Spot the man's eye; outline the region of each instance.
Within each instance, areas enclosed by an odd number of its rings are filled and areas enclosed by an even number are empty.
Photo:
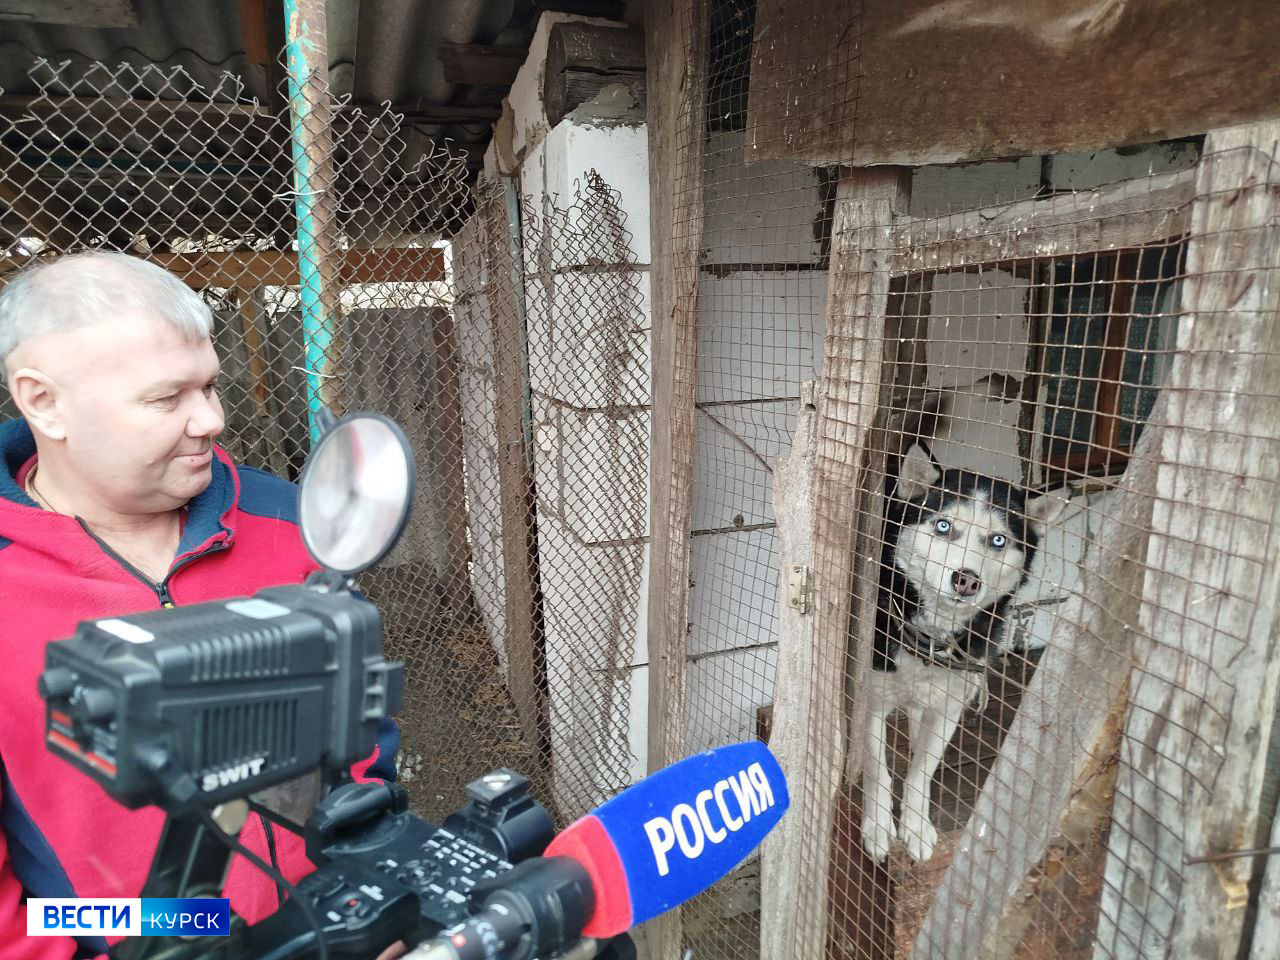
[[[934,526],[936,532],[944,535],[949,533],[951,529],[951,521],[944,519],[937,519]]]
[[[204,395],[208,397],[212,396],[217,390],[217,381],[212,381],[203,388]]]

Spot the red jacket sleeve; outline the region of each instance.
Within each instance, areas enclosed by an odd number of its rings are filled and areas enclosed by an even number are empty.
[[[26,933],[26,917],[27,911],[24,901],[25,893],[12,868],[8,855],[8,844],[4,831],[0,829],[0,960],[70,960],[78,948],[77,943],[70,937],[28,937]]]

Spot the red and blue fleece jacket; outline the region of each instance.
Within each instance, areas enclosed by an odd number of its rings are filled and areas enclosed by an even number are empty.
[[[61,960],[102,954],[108,944],[101,939],[26,938],[26,897],[138,897],[143,887],[165,818],[159,809],[126,810],[89,778],[44,749],[44,706],[36,691],[47,642],[72,636],[79,621],[253,593],[264,587],[302,582],[316,567],[297,532],[297,487],[254,468],[235,466],[222,448],[215,448],[210,487],[189,503],[178,552],[164,582],[155,585],[129,566],[75,518],[41,510],[25,493],[25,480],[36,460],[36,444],[24,420],[0,423],[0,693],[0,960]],[[231,861],[225,890],[234,911],[253,923],[277,908],[277,894],[271,880],[238,855]],[[390,720],[384,722],[375,754],[352,769],[355,776],[393,779],[399,732]],[[300,839],[277,828],[273,837],[277,862],[292,881],[310,870]],[[263,858],[270,858],[264,822],[251,816],[240,839]]]

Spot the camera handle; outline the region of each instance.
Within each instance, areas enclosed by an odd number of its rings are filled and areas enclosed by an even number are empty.
[[[188,809],[167,816],[149,874],[140,896],[147,898],[220,897],[230,858],[230,851],[225,841],[214,834],[205,818],[192,810]],[[190,951],[190,945],[167,937],[136,937],[122,942],[113,949],[112,956],[122,960],[160,960],[167,956],[180,956]],[[241,799],[219,805],[212,812],[212,819],[219,830],[229,836],[238,836],[247,819],[249,806]],[[241,921],[233,917],[233,926]]]

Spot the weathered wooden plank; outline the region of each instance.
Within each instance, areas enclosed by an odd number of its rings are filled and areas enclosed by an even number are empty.
[[[246,63],[263,66],[265,82],[263,105],[272,117],[279,117],[287,108],[287,85],[282,53],[285,43],[284,5],[278,0],[240,0],[239,5],[242,37]]]
[[[249,290],[238,290],[236,294],[239,305],[238,310],[244,347],[246,353],[255,415],[262,437],[262,461],[277,477],[288,478],[288,468],[278,408],[274,401],[271,372],[266,349],[267,327],[264,302],[264,291],[260,287]]]
[[[1280,942],[1280,856],[1272,855],[1265,860],[1263,876],[1257,899],[1258,907],[1257,916],[1252,933],[1252,942],[1248,960],[1269,960],[1274,955],[1275,945]],[[1272,813],[1273,818],[1269,846],[1280,847],[1280,805]]]
[[[840,737],[834,736],[812,743],[809,732],[815,692],[812,679],[816,671],[815,619],[810,609],[803,612],[788,604],[789,582],[794,574],[812,575],[814,563],[814,499],[817,483],[817,419],[813,382],[802,384],[799,418],[790,453],[775,464],[773,501],[779,547],[778,658],[769,743],[787,779],[792,800],[791,810],[765,840],[762,850],[760,957],[820,957],[824,941],[826,896],[820,896],[814,923],[802,923],[798,891],[806,869],[804,841],[814,822],[823,822],[822,795],[806,789],[815,772],[837,769],[841,761]]]
[[[438,46],[438,55],[442,65],[446,82],[454,84],[470,84],[509,87],[526,58],[529,51],[523,47],[503,47],[477,44],[443,43]]]
[[[1280,522],[1280,203],[1280,123],[1273,122],[1213,132],[1198,169],[1174,362],[1167,383],[1168,404],[1161,447],[1131,690],[1131,708],[1123,740],[1097,940],[1098,955],[1236,958],[1241,940],[1249,883],[1261,860],[1250,857],[1188,863],[1189,859],[1257,846],[1262,789],[1280,665],[1276,619],[1280,572],[1276,533]]]
[[[525,390],[528,374],[524,353],[523,292],[516,285],[522,271],[513,264],[512,236],[519,237],[518,227],[510,224],[503,189],[486,189],[478,203],[479,216],[483,217],[482,255],[488,266],[485,289],[492,332],[495,397],[495,438],[497,451],[507,636],[506,641],[509,686],[526,741],[539,761],[549,758],[549,720],[547,712],[545,655],[537,597],[537,561],[532,473],[526,445],[524,421]]]
[[[814,750],[829,738],[844,742],[844,762],[833,767],[814,764],[805,787],[816,796],[806,855],[809,870],[801,885],[804,911],[814,912],[832,889],[832,905],[827,924],[810,915],[801,925],[816,925],[828,935],[828,949],[837,957],[879,956],[886,939],[883,885],[887,879],[865,856],[858,837],[847,829],[833,830],[841,771],[848,786],[859,782],[866,706],[863,684],[870,665],[877,598],[883,458],[874,441],[874,429],[896,356],[886,356],[886,318],[889,307],[889,246],[893,217],[909,208],[910,170],[888,167],[839,171],[832,228],[824,358],[818,396],[820,422],[814,558],[815,608],[812,731]],[[860,819],[860,812],[839,822],[846,825]],[[871,874],[872,885],[853,880]]]
[[[1110,497],[1105,518],[1081,565],[1077,590],[1064,604],[1049,641],[964,831],[953,844],[954,860],[937,889],[911,955],[918,960],[1008,956],[1029,916],[1019,909],[1033,890],[1024,884],[1063,830],[1073,799],[1093,775],[1099,761],[1115,748],[1106,735],[1106,722],[1131,670],[1131,656],[1156,480],[1156,455],[1161,448],[1161,426],[1167,395],[1160,400],[1138,442],[1130,466]]]
[[[135,28],[140,25],[137,6],[134,0],[80,0],[74,3],[63,0],[25,0],[18,4],[6,4],[8,15],[27,22],[78,27],[123,29]]]
[[[828,4],[800,4],[783,0],[757,0],[748,97],[747,126],[743,155],[746,163],[771,158],[786,158],[816,166],[853,162],[860,74],[862,6],[871,0],[844,0]]]
[[[1198,134],[1212,128],[1280,116],[1280,58],[1275,57],[1275,37],[1280,35],[1280,6],[1269,0],[1242,0],[1226,5],[1190,0],[863,0],[820,5],[758,0],[748,119],[748,160],[778,157],[824,164],[931,164],[1088,149]]]
[[[1137,247],[1179,237],[1187,232],[1195,178],[1194,170],[1186,170],[1079,192],[1023,200],[936,219],[911,219],[899,223],[894,227],[891,269],[895,275],[938,270],[952,270],[988,263],[1047,258]]]
[[[592,98],[607,86],[617,84],[627,88],[636,107],[643,108],[646,101],[646,64],[643,33],[637,30],[621,29],[574,21],[554,24],[550,29],[543,79],[543,99],[549,124],[554,127],[565,115]]]
[[[470,548],[468,540],[461,393],[461,365],[452,312],[442,307],[431,307],[427,312],[430,324],[430,340],[432,348],[432,382],[430,418],[436,442],[434,455],[438,465],[435,478],[439,485],[437,493],[443,504],[445,570],[442,579],[449,599],[457,606],[470,601]]]
[[[702,180],[705,118],[706,4],[690,0],[656,0],[645,9],[646,60],[651,91],[647,105],[652,265],[652,423],[651,427],[650,578],[647,615],[649,664],[649,716],[648,768],[658,769],[685,755],[684,687],[687,650],[695,395],[697,379],[697,328],[699,312],[699,271],[703,218]],[[678,908],[645,925],[650,960],[675,960],[682,952],[681,916]]]

